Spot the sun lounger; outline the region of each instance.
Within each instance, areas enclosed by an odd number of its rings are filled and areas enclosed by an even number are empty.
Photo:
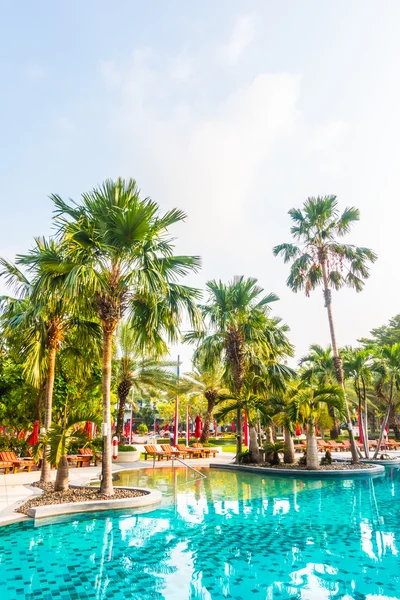
[[[188,452],[184,452],[178,449],[174,449],[170,444],[161,444],[161,447],[164,452],[169,455],[178,457],[183,456],[183,458],[185,458]]]
[[[186,452],[189,458],[195,457],[199,458],[202,457],[202,450],[188,447],[184,444],[177,444],[177,449],[181,451],[182,452]]]
[[[217,451],[218,450],[207,447],[206,449],[201,443],[194,443],[193,446],[193,448],[197,449],[201,449],[204,457],[209,458],[210,455],[213,455],[214,459],[215,457],[216,459]]]
[[[10,451],[4,451],[0,453],[0,461],[12,464],[14,468],[14,472],[16,472],[16,469],[21,468],[25,469],[26,468],[29,473],[33,466],[34,468],[37,464],[33,458],[18,458],[14,452]]]
[[[12,472],[16,472],[16,468],[18,468],[14,466],[12,462],[10,462],[0,461],[0,469],[3,469],[5,473],[6,474],[7,474],[12,471]]]
[[[324,452],[324,451],[333,449],[332,448],[328,443],[321,439],[318,439],[317,442],[318,451]]]
[[[146,461],[148,456],[149,456],[153,458],[158,458],[156,459],[161,460],[165,457],[168,461],[170,459],[171,455],[172,454],[165,453],[167,452],[157,450],[156,446],[152,445],[146,445],[145,447],[144,445],[145,451],[144,455]]]
[[[341,442],[340,443],[336,442],[333,440],[328,440],[327,442],[327,446],[328,444],[330,450],[340,451],[341,452],[346,450],[347,449],[345,444]]]
[[[98,461],[102,461],[102,456],[103,455],[99,454],[94,455],[91,449],[86,447],[87,448],[80,448],[79,450],[79,454],[83,457],[88,459],[88,463],[83,465],[86,466],[90,466],[90,462],[93,461],[95,466],[97,466]]]

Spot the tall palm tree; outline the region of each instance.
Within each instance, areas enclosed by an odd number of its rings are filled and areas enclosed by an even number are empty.
[[[331,345],[324,349],[323,347],[317,344],[311,344],[308,354],[301,358],[299,365],[304,369],[301,374],[301,378],[306,381],[313,379],[321,385],[331,385],[336,378]],[[337,439],[340,433],[340,429],[336,421],[333,407],[328,405],[328,412],[334,424],[331,430],[331,439]]]
[[[13,335],[20,348],[20,353],[23,358],[25,371],[31,383],[38,387],[45,381],[45,399],[44,430],[48,431],[52,422],[52,408],[57,354],[65,341],[66,336],[72,332],[80,338],[81,343],[86,343],[89,339],[99,337],[99,326],[91,319],[84,319],[82,314],[78,317],[56,288],[47,294],[42,287],[43,279],[46,275],[46,264],[52,260],[61,260],[62,252],[60,244],[41,238],[36,238],[34,247],[28,255],[17,257],[17,262],[28,266],[32,279],[28,279],[17,266],[2,259],[1,263],[3,270],[0,274],[4,276],[8,285],[14,287],[14,291],[18,294],[16,298],[2,298],[2,323],[6,331]],[[51,467],[46,457],[47,453],[45,448],[42,463],[40,481],[47,484],[51,478],[50,471]],[[95,359],[95,348],[93,347],[93,355]]]
[[[176,208],[161,214],[158,204],[149,198],[142,198],[136,181],[119,179],[115,181],[107,180],[96,188],[82,195],[80,203],[67,202],[57,195],[51,195],[56,211],[55,219],[67,256],[65,260],[48,264],[48,286],[62,284],[63,295],[72,304],[84,296],[91,301],[96,311],[102,330],[103,456],[101,490],[105,495],[113,495],[112,476],[111,416],[110,402],[112,353],[113,337],[118,324],[125,313],[138,333],[138,344],[141,350],[159,348],[160,352],[167,350],[167,342],[176,342],[184,310],[195,327],[199,326],[199,317],[195,301],[199,295],[197,290],[179,284],[176,279],[200,268],[199,257],[174,256],[172,242],[168,231],[171,226],[185,219],[185,214]]]
[[[374,458],[378,457],[383,438],[385,429],[388,423],[394,428],[395,434],[398,433],[399,427],[398,421],[396,415],[396,396],[400,390],[400,343],[396,343],[391,346],[385,345],[377,350],[377,356],[374,361],[372,369],[376,375],[375,390],[378,398],[384,402],[386,409],[382,423],[378,443],[375,451]]]
[[[118,409],[116,429],[116,435],[120,440],[123,434],[124,417],[126,404],[129,393],[133,389],[143,395],[154,396],[155,392],[176,389],[176,376],[168,369],[176,366],[176,362],[158,360],[153,357],[147,357],[139,352],[138,337],[137,332],[131,326],[129,322],[120,322],[116,330],[114,359],[116,370],[118,401]]]
[[[342,387],[337,384],[323,387],[317,385],[311,381],[310,383],[302,382],[290,391],[290,399],[288,409],[288,413],[292,422],[302,422],[307,428],[307,468],[311,470],[316,470],[319,468],[317,443],[315,433],[316,420],[322,404],[331,405],[342,413],[344,394]]]
[[[274,293],[262,297],[263,290],[256,284],[258,280],[241,276],[226,284],[220,281],[210,281],[206,284],[209,295],[207,304],[200,306],[208,330],[194,331],[186,334],[185,339],[189,342],[195,342],[197,346],[194,355],[194,362],[200,361],[206,370],[219,362],[224,364],[224,382],[236,398],[240,400],[246,368],[256,364],[261,367],[264,361],[272,356],[284,356],[292,353],[292,348],[285,334],[285,328],[269,317],[270,304],[278,300]],[[236,413],[237,435],[237,456],[242,450],[242,430],[241,409],[239,405]]]
[[[357,292],[362,291],[365,279],[369,277],[368,263],[376,261],[377,255],[370,249],[342,243],[338,241],[349,232],[353,224],[359,220],[359,210],[353,207],[348,207],[340,215],[336,196],[309,197],[301,209],[290,209],[289,214],[293,223],[291,234],[298,244],[286,243],[275,246],[273,250],[274,255],[282,255],[285,263],[292,262],[287,284],[295,293],[303,289],[307,296],[317,287],[322,285],[329,325],[335,373],[338,384],[344,389],[344,380],[342,362],[337,345],[332,310],[332,289],[338,290],[344,286],[354,287]],[[349,409],[346,401],[347,418],[353,463],[357,463],[359,459],[354,437]]]

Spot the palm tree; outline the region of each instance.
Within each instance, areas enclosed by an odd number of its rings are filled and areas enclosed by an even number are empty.
[[[69,470],[67,456],[70,447],[73,443],[80,442],[84,445],[88,442],[88,438],[86,434],[79,426],[84,424],[88,421],[99,425],[99,420],[96,415],[90,414],[86,415],[82,414],[74,414],[68,415],[65,409],[64,419],[58,424],[54,423],[49,430],[43,440],[48,462],[53,466],[57,467],[57,471],[54,490],[60,492],[67,490],[69,483]]]
[[[311,470],[315,470],[319,469],[318,454],[318,450],[315,431],[316,420],[322,404],[331,405],[342,414],[343,410],[343,403],[344,393],[342,387],[338,385],[329,385],[321,388],[311,381],[310,383],[302,382],[296,387],[291,390],[288,408],[288,413],[292,422],[302,422],[307,428],[307,468]]]
[[[208,442],[211,423],[213,419],[213,413],[216,406],[225,399],[229,392],[223,385],[222,381],[224,370],[221,364],[215,364],[208,369],[204,369],[204,365],[198,365],[194,371],[187,373],[185,378],[182,382],[183,388],[188,397],[188,402],[200,399],[205,399],[207,403],[207,407],[203,425],[202,433],[199,441],[204,444]]]
[[[306,381],[313,379],[321,385],[331,385],[336,378],[331,346],[329,346],[325,349],[321,346],[317,344],[311,344],[308,355],[306,355],[299,361],[299,365],[304,369],[301,374],[301,378]],[[333,407],[329,405],[328,410],[329,414],[333,422],[333,426],[330,433],[331,435],[331,439],[336,439],[340,434],[340,429],[336,421]]]
[[[168,230],[171,225],[185,220],[185,214],[176,208],[161,214],[158,204],[148,198],[142,198],[136,181],[119,179],[117,181],[107,180],[92,191],[82,194],[81,203],[66,202],[57,195],[51,196],[56,208],[55,221],[59,229],[67,256],[65,260],[48,264],[48,285],[62,285],[63,296],[72,304],[84,296],[91,301],[96,311],[102,330],[103,456],[101,490],[105,495],[113,495],[112,477],[111,414],[110,406],[112,351],[113,337],[118,324],[125,312],[138,336],[138,348],[142,351],[158,349],[160,353],[167,352],[167,342],[176,342],[184,310],[188,313],[189,318],[195,327],[199,327],[199,317],[195,301],[198,296],[197,290],[179,284],[176,279],[200,268],[199,257],[173,256],[173,247]]]
[[[270,304],[278,300],[277,296],[272,293],[266,296],[261,295],[263,291],[257,284],[257,280],[241,276],[226,284],[212,280],[207,283],[207,289],[209,294],[208,303],[199,307],[209,330],[194,331],[185,335],[186,342],[196,342],[197,346],[194,355],[194,362],[201,362],[205,369],[211,369],[217,363],[222,363],[225,369],[223,378],[225,384],[236,398],[240,400],[246,369],[251,365],[262,365],[265,359],[291,354],[292,348],[285,334],[285,326],[279,326],[278,321],[269,318]],[[237,433],[237,456],[242,450],[242,432],[241,409],[238,405],[236,415]]]
[[[369,277],[368,262],[375,262],[377,256],[371,249],[340,243],[338,240],[348,233],[355,222],[359,220],[359,210],[353,207],[349,207],[339,214],[336,196],[308,198],[301,209],[290,209],[289,214],[293,223],[291,233],[298,244],[286,243],[275,246],[273,250],[275,256],[281,254],[285,263],[292,262],[287,284],[295,293],[303,289],[307,296],[318,286],[322,285],[325,304],[327,310],[336,379],[344,391],[344,380],[342,362],[337,345],[332,310],[332,288],[338,290],[344,286],[354,287],[357,292],[362,291],[365,279]],[[358,454],[353,432],[349,408],[345,398],[350,443],[353,463],[359,462]]]
[[[376,375],[375,390],[378,398],[384,402],[386,406],[385,414],[382,423],[378,443],[375,451],[374,458],[378,457],[386,426],[390,423],[392,427],[399,427],[396,415],[396,394],[400,389],[400,343],[396,343],[391,346],[386,345],[377,350],[377,357],[374,361],[372,369]]]
[[[354,349],[346,347],[342,350],[343,360],[343,366],[345,377],[353,381],[354,390],[356,394],[358,403],[358,410],[365,454],[367,459],[369,456],[368,431],[368,402],[367,391],[372,378],[371,372],[372,362],[372,354],[370,349],[366,348],[361,348]]]
[[[115,364],[117,371],[118,415],[117,413],[116,435],[120,440],[123,434],[124,417],[126,404],[129,393],[133,389],[141,395],[153,396],[160,391],[168,391],[176,388],[176,376],[167,368],[176,367],[177,363],[172,361],[161,361],[151,357],[144,357],[138,350],[138,335],[128,322],[120,322],[116,330],[115,341]]]
[[[20,348],[20,353],[23,358],[25,372],[33,385],[40,387],[43,381],[45,382],[45,404],[44,427],[46,433],[52,424],[52,407],[57,355],[69,333],[78,333],[81,343],[86,343],[90,339],[94,339],[100,335],[98,325],[92,320],[84,319],[82,314],[78,318],[56,288],[47,294],[43,286],[43,279],[47,278],[47,263],[53,260],[60,261],[62,257],[62,248],[57,242],[36,238],[34,247],[28,255],[17,257],[18,263],[28,266],[33,278],[29,281],[16,265],[1,259],[3,270],[0,274],[6,278],[6,283],[14,288],[18,298],[2,298],[3,310],[2,321],[6,331],[15,336]],[[46,458],[46,447],[42,463],[40,481],[47,484],[51,478],[50,471],[51,467]],[[94,347],[92,347],[93,352],[92,357],[96,356]]]

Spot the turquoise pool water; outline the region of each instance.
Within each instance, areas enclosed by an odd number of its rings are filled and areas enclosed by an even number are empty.
[[[136,514],[132,511],[99,513],[36,526],[30,522],[0,528],[0,599],[51,599],[220,600],[227,598],[238,600],[317,600],[332,599],[355,600],[400,599],[400,470],[388,469],[385,476],[377,479],[306,481],[281,477],[274,480],[258,475],[206,470],[207,479],[195,481],[187,470],[149,469],[126,475],[120,482],[159,486],[165,493],[164,506],[146,514]]]

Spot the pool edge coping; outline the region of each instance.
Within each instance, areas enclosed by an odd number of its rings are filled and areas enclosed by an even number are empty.
[[[375,465],[369,469],[339,470],[313,470],[279,469],[264,467],[238,465],[214,464],[209,467],[215,469],[223,469],[231,471],[241,471],[261,474],[280,476],[294,476],[300,478],[340,478],[350,478],[362,476],[381,475],[385,474],[385,468],[381,465]]]

